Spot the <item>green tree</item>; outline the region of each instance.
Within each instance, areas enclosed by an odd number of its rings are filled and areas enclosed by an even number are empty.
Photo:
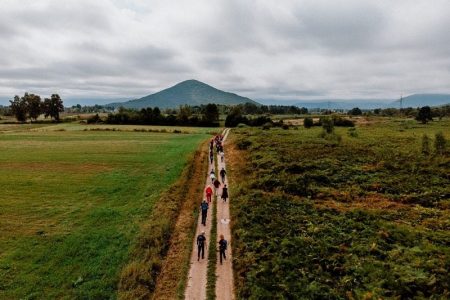
[[[421,122],[425,125],[428,121],[432,121],[433,120],[431,110],[432,109],[428,106],[423,106],[425,107],[421,107],[416,117],[416,120]]]
[[[41,97],[38,95],[25,93],[24,97],[23,98],[27,106],[28,115],[31,120],[35,120],[36,121],[39,116],[42,112],[43,106],[43,102],[41,101]]]
[[[204,114],[203,118],[205,122],[210,123],[214,123],[218,121],[219,119],[219,113],[218,108],[216,104],[212,104],[210,103],[205,106],[203,113]]]
[[[49,116],[58,122],[60,120],[60,116],[59,114],[64,111],[63,101],[62,100],[58,94],[53,94],[52,93],[51,98],[46,98],[44,101],[43,108],[43,112],[46,118]]]
[[[441,154],[445,153],[446,147],[446,141],[445,137],[442,132],[438,132],[435,136],[435,141],[434,145],[435,147],[435,151],[437,154]]]
[[[20,98],[17,94],[15,97],[14,95],[14,100],[10,100],[10,108],[11,112],[16,118],[19,122],[25,122],[27,118],[27,114],[28,110],[27,104],[24,98]]]
[[[311,128],[314,124],[313,119],[311,117],[308,117],[304,118],[304,127],[307,128]]]
[[[422,138],[422,154],[427,155],[431,154],[430,153],[430,140],[428,136],[429,135],[424,134]]]
[[[349,115],[362,115],[362,112],[360,108],[356,107],[354,108],[353,108],[349,111]]]
[[[188,105],[180,105],[177,116],[177,119],[183,123],[183,124],[187,124],[189,120],[189,119],[192,115],[192,110],[190,106]]]

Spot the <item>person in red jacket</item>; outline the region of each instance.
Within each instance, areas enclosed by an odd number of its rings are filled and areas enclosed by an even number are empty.
[[[212,189],[210,186],[208,186],[205,191],[206,195],[207,202],[210,203],[211,203],[213,190]]]

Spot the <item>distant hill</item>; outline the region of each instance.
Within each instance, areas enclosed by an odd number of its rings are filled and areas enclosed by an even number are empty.
[[[195,80],[186,80],[171,87],[150,95],[138,99],[125,102],[118,102],[109,104],[106,106],[132,108],[139,109],[149,107],[170,108],[176,108],[182,105],[198,106],[210,103],[229,105],[243,104],[247,102],[253,103],[258,105],[260,104],[248,98],[240,96],[236,94],[223,91],[215,88],[202,82]]]
[[[412,107],[433,106],[440,106],[450,104],[450,94],[414,94],[403,98],[402,107]],[[387,106],[394,107],[398,108],[400,105],[400,100],[395,100],[397,101],[392,102]]]
[[[391,107],[396,108],[400,108],[400,100],[388,99],[329,99],[303,100],[282,100],[262,99],[258,102],[268,105],[292,105],[300,107],[305,107],[309,109],[350,109],[356,107],[363,109],[388,108]],[[403,98],[403,107],[420,107],[428,105],[429,106],[441,106],[446,104],[450,104],[450,94],[414,94]]]

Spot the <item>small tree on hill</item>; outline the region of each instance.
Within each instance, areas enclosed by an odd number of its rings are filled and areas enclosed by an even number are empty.
[[[445,152],[446,148],[446,140],[442,132],[438,132],[435,136],[435,141],[434,146],[435,144],[435,150],[437,154],[442,154]]]
[[[433,120],[431,110],[432,109],[428,106],[423,106],[425,107],[421,107],[416,117],[416,120],[421,122],[425,125],[428,121],[432,121]]]
[[[304,118],[304,127],[307,128],[311,128],[314,124],[313,119],[311,117],[308,117]]]
[[[10,108],[11,112],[16,118],[19,122],[25,122],[27,118],[27,104],[24,98],[20,98],[18,95],[14,96],[14,100],[10,100]]]

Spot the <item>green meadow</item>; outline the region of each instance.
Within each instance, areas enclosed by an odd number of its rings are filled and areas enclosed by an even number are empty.
[[[87,127],[76,124],[61,124],[53,126],[21,126],[0,125],[0,299],[65,299],[80,298],[103,299],[115,298],[121,269],[130,260],[130,253],[140,231],[140,226],[152,212],[155,203],[159,200],[161,193],[177,180],[191,155],[208,136],[207,129],[178,129],[185,134],[165,132],[158,127],[159,132],[140,132],[128,127],[125,131],[111,130],[91,130]]]

